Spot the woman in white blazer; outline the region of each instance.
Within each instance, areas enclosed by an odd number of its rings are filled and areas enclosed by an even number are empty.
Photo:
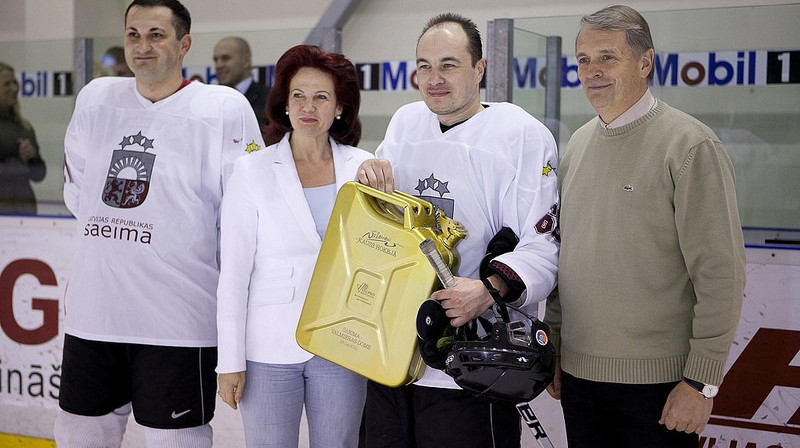
[[[356,170],[371,154],[353,146],[360,140],[361,126],[358,116],[360,95],[357,73],[352,63],[341,55],[323,52],[316,47],[301,45],[289,49],[277,62],[274,82],[267,104],[269,124],[264,132],[267,148],[241,157],[236,162],[221,205],[221,271],[218,292],[218,351],[219,395],[234,409],[241,406],[247,446],[297,447],[302,409],[306,408],[311,446],[356,447],[366,391],[366,379],[305,351],[296,344],[295,331],[337,191],[344,182],[356,179]]]

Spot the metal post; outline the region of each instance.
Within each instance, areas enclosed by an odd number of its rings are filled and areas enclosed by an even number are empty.
[[[546,39],[546,75],[545,98],[545,117],[544,124],[549,128],[553,135],[558,146],[560,139],[559,131],[560,125],[561,89],[562,67],[562,57],[561,52],[562,44],[562,40],[560,36],[548,36]]]
[[[333,0],[316,25],[309,33],[304,42],[305,44],[318,46],[324,51],[337,53],[341,53],[341,29],[353,13],[362,0]]]
[[[92,80],[94,76],[93,40],[89,38],[75,38],[74,43],[74,92],[76,96],[82,87]]]
[[[487,23],[487,58],[486,81],[486,100],[490,102],[512,101],[513,42],[513,19],[496,19]]]
[[[341,29],[333,27],[326,27],[321,29],[321,41],[319,46],[323,51],[337,53],[341,53]]]

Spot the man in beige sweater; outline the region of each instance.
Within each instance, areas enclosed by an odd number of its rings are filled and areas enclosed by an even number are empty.
[[[558,294],[549,298],[546,316],[560,354],[560,373],[548,391],[562,401],[569,447],[698,447],[698,435],[708,421],[740,315],[745,277],[745,256],[735,194],[732,165],[715,133],[696,119],[654,98],[647,86],[653,75],[654,50],[648,24],[637,11],[625,6],[613,6],[584,17],[576,41],[578,72],[583,88],[598,116],[575,132],[568,144],[559,168],[561,249]]]

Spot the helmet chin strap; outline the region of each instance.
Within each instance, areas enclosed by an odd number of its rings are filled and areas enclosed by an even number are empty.
[[[509,317],[507,304],[503,300],[500,295],[500,292],[491,284],[487,278],[481,278],[482,282],[491,296],[495,302],[495,306],[493,309],[496,315],[502,318],[506,322],[510,322]]]

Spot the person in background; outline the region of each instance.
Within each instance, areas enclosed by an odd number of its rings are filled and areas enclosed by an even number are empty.
[[[269,90],[263,82],[256,82],[252,75],[252,56],[250,47],[247,41],[239,37],[226,37],[217,42],[213,51],[213,59],[219,84],[228,86],[236,89],[244,95],[250,103],[261,126],[266,126],[267,122],[266,109],[266,102]]]
[[[417,77],[422,101],[403,106],[394,114],[374,159],[365,162],[359,172],[359,181],[385,191],[414,192],[465,226],[469,235],[456,247],[461,257],[456,274],[457,286],[433,292],[432,298],[439,300],[455,328],[483,315],[492,319],[493,294],[535,316],[538,303],[544,300],[555,286],[559,246],[556,231],[558,157],[555,142],[548,129],[524,110],[509,103],[481,103],[480,85],[485,69],[480,35],[474,21],[451,13],[436,16],[427,23],[416,45]],[[468,448],[519,447],[521,434],[520,416],[513,404],[489,401],[459,388],[445,372],[428,367],[420,380],[412,385],[393,388],[369,381],[365,416],[366,447]],[[505,226],[521,238],[515,249],[491,260],[487,275],[478,271],[489,241]]]
[[[133,77],[134,73],[130,69],[125,59],[124,48],[117,46],[113,46],[106,50],[106,51],[102,57],[101,62],[106,71],[107,74],[111,76]]]
[[[14,67],[0,61],[0,215],[12,214],[17,215],[37,215],[37,205],[35,195],[30,182],[40,182],[46,175],[46,166],[39,152],[39,147],[34,130],[30,122],[21,116],[18,99],[19,85],[14,72]]]
[[[357,73],[352,63],[340,54],[327,53],[314,46],[300,45],[288,50],[277,62],[274,86],[267,105],[270,123],[265,133],[266,150],[251,154],[236,161],[228,191],[222,203],[221,238],[221,273],[218,291],[219,389],[221,398],[236,410],[240,405],[247,446],[297,447],[301,414],[305,405],[311,447],[356,447],[366,392],[366,378],[302,350],[295,340],[295,332],[338,190],[345,182],[355,180],[358,166],[373,155],[356,147],[362,134],[359,117],[360,91]]]
[[[58,415],[53,429],[58,447],[119,447],[131,412],[144,430],[147,447],[211,447],[213,438],[210,424],[216,403],[216,290],[218,283],[218,234],[219,208],[234,159],[264,146],[259,127],[246,99],[229,88],[192,82],[182,78],[182,63],[192,44],[190,12],[177,0],[134,0],[125,12],[125,54],[135,78],[103,77],[93,80],[80,91],[65,139],[65,204],[77,219],[77,247],[65,299],[64,339]]]
[[[745,256],[736,200],[732,165],[715,133],[696,119],[653,97],[647,85],[653,75],[654,49],[648,23],[636,10],[618,4],[583,17],[576,41],[578,75],[588,100],[599,115],[573,133],[560,164],[559,183],[561,195],[560,229],[562,240],[557,294],[548,299],[545,320],[553,330],[553,338],[560,351],[560,372],[548,391],[562,402],[569,447],[698,447],[698,436],[708,421],[740,316],[745,278]]]

